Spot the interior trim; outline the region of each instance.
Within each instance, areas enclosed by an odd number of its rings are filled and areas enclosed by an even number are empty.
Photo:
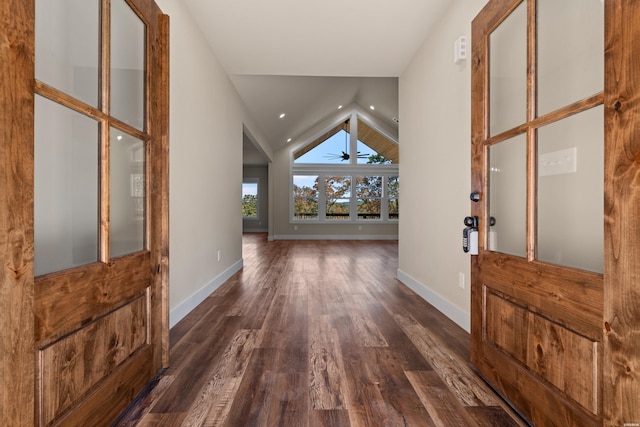
[[[397,279],[415,292],[421,297],[457,324],[470,334],[470,313],[463,310],[439,294],[418,281],[400,269],[397,269]]]

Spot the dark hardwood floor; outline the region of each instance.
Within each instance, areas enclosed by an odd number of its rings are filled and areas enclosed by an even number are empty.
[[[469,335],[396,279],[397,261],[397,241],[267,241],[265,234],[245,234],[243,244],[244,268],[208,298],[171,330],[171,365],[120,419],[118,426],[363,426],[526,426],[469,366]]]

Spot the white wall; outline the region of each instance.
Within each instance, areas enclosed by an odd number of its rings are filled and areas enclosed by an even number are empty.
[[[158,5],[170,18],[170,215],[170,322],[172,326],[183,317],[242,266],[242,222],[239,204],[241,199],[243,126],[252,127],[245,108],[232,84],[192,18],[182,3],[174,0],[158,0]],[[260,133],[251,128],[253,136],[261,140]]]
[[[399,278],[468,331],[469,327],[470,300],[469,283],[470,261],[460,248],[464,217],[470,213],[470,77],[470,59],[458,64],[453,64],[453,44],[459,36],[466,35],[470,51],[471,21],[485,4],[487,0],[467,0],[453,3],[400,77],[400,160],[401,197],[399,235]],[[465,275],[465,290],[459,288],[459,272]]]

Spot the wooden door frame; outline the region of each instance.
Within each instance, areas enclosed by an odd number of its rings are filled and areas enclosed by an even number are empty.
[[[0,388],[0,425],[34,425],[35,419],[36,362],[34,308],[34,168],[35,0],[5,0],[0,3],[0,127]],[[153,215],[149,222],[148,233],[156,238],[150,247],[152,284],[151,299],[159,308],[149,323],[160,327],[150,332],[155,343],[152,358],[155,369],[168,366],[169,343],[168,287],[169,247],[168,243],[169,213],[168,139],[169,81],[169,19],[150,1],[149,8],[157,15],[156,26],[152,32],[157,49],[150,53],[150,66],[159,72],[160,78],[150,82],[149,92],[154,94],[149,103],[150,122],[158,129],[151,144],[151,155],[153,160],[149,166],[152,181],[149,186],[148,207]]]
[[[33,2],[17,0],[0,1],[0,122],[0,379],[0,425],[34,425],[35,357],[33,296],[34,292],[33,247],[33,190],[34,92],[34,36],[35,15]]]
[[[605,0],[605,75],[605,178],[605,186],[604,217],[605,237],[603,341],[604,348],[603,371],[603,422],[608,425],[622,425],[626,423],[640,423],[640,193],[640,60],[640,3],[623,0]]]
[[[601,384],[598,390],[601,401],[601,419],[603,425],[622,425],[626,423],[640,423],[640,405],[638,401],[640,390],[640,269],[640,180],[640,62],[637,58],[640,51],[640,3],[621,0],[605,0],[605,53],[604,114],[605,135],[604,237],[603,316],[600,323],[602,332],[602,355]],[[487,37],[474,24],[472,60],[472,163],[480,164],[484,156],[481,142],[488,136],[477,130],[487,128],[487,89],[484,43],[477,43]],[[479,346],[482,339],[482,313],[477,308],[484,297],[479,279],[481,256],[474,256],[471,261],[472,281],[472,346]],[[510,10],[506,5],[507,1],[490,0],[481,13],[502,16]],[[476,167],[472,171],[471,190],[486,188],[483,171]],[[472,214],[482,217],[486,214],[484,204],[471,204]],[[499,21],[484,23],[485,27],[493,28]],[[535,88],[530,85],[528,90],[535,95]],[[485,235],[481,228],[481,247]]]

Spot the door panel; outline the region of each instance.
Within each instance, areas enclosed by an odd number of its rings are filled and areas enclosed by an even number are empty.
[[[569,329],[519,305],[508,297],[487,286],[484,290],[486,294],[487,332],[486,341],[526,367],[532,372],[540,376],[581,405],[597,414],[598,407],[597,379],[598,369],[598,343],[580,335]],[[575,361],[580,361],[577,370]]]
[[[70,120],[57,120],[44,111],[36,117],[35,187],[36,223],[34,240],[36,249],[36,274],[34,287],[35,389],[36,425],[108,425],[168,361],[167,267],[168,263],[168,114],[168,20],[151,0],[94,0],[93,7],[66,1],[67,8],[48,8],[50,1],[36,3],[36,29],[53,25],[52,35],[66,26],[75,29],[70,33],[97,34],[83,41],[74,38],[71,44],[53,43],[37,52],[35,61],[45,81],[35,80],[35,92],[40,104],[56,106],[52,110],[69,111]],[[93,123],[93,131],[73,126],[78,121]],[[86,97],[95,90],[98,94],[97,103]],[[57,264],[46,261],[59,258]]]
[[[598,425],[603,420],[602,376],[603,350],[602,327],[604,293],[602,272],[604,236],[603,181],[604,146],[603,81],[596,77],[557,98],[550,99],[549,90],[558,91],[566,76],[563,63],[571,70],[571,79],[581,79],[572,66],[581,68],[592,55],[594,67],[602,67],[604,52],[598,45],[577,58],[577,66],[570,55],[558,58],[551,54],[549,28],[563,28],[563,16],[574,25],[575,17],[547,11],[554,6],[545,0],[492,0],[473,21],[472,128],[472,190],[482,193],[481,201],[472,204],[472,214],[479,217],[479,255],[472,257],[472,361],[484,377],[536,425]],[[595,34],[603,34],[604,23],[602,2],[563,2],[566,13],[586,7],[593,8]],[[538,81],[544,80],[540,87],[546,97],[543,108],[538,108]],[[511,88],[515,80],[520,82],[514,94]],[[544,39],[546,45],[538,47],[538,39]],[[547,49],[542,56],[538,56],[539,49]],[[542,2],[545,9],[537,10]]]
[[[118,368],[138,351],[148,344],[149,340],[147,324],[148,300],[145,295],[138,298],[69,335],[40,350],[38,357],[39,361],[38,370],[41,376],[41,400],[39,404],[42,409],[41,423],[47,425],[60,416],[100,382]]]
[[[126,302],[145,294],[150,285],[152,278],[150,269],[138,269],[139,265],[149,265],[151,261],[150,252],[146,252],[117,259],[108,264],[100,263],[92,264],[81,269],[75,269],[43,276],[37,277],[37,292],[35,302],[35,338],[43,345],[48,345],[72,331],[77,331]]]

